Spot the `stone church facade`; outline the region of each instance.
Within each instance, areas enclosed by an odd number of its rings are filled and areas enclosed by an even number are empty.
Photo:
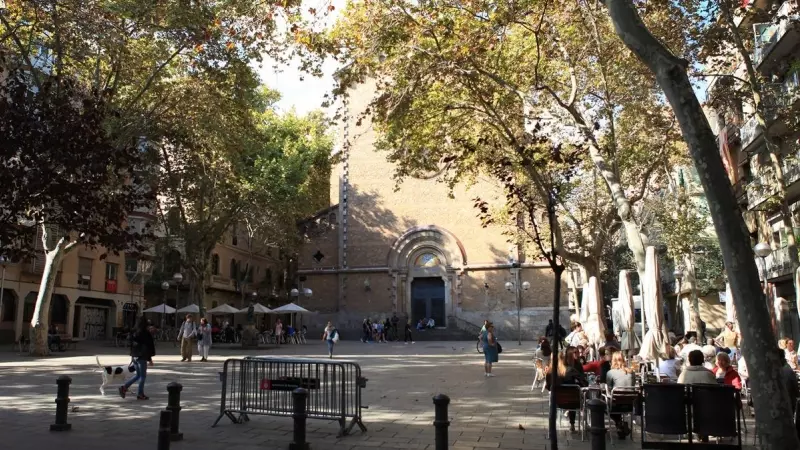
[[[371,86],[363,85],[352,92],[346,105],[349,117],[340,130],[341,160],[333,170],[331,184],[331,206],[300,225],[306,238],[298,256],[298,285],[312,290],[312,297],[304,300],[302,306],[320,313],[312,319],[316,329],[331,319],[339,329],[359,329],[364,318],[381,319],[396,313],[402,320],[434,317],[437,327],[469,329],[487,319],[492,320],[505,340],[516,339],[520,329],[524,340],[542,335],[552,311],[553,275],[547,263],[522,261],[516,274],[509,262],[510,246],[500,227],[482,228],[473,200],[477,195],[491,204],[502,205],[504,194],[500,186],[487,177],[468,187],[457,187],[451,196],[447,186],[432,179],[407,179],[395,190],[394,169],[385,154],[374,151],[375,133],[366,119],[359,125],[355,118],[367,105],[373,92]],[[520,286],[527,281],[531,287],[518,295],[505,289],[508,281]],[[568,319],[567,289],[562,287],[562,324]],[[519,303],[519,330],[517,299]]]

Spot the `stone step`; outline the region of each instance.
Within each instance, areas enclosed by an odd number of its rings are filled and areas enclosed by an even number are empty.
[[[415,341],[466,341],[477,340],[477,336],[463,331],[454,327],[446,328],[428,329],[423,331],[412,330],[412,336]],[[361,340],[361,335],[360,331],[354,330],[340,330],[341,338],[348,341]],[[403,330],[398,330],[398,336],[399,340],[403,340]]]

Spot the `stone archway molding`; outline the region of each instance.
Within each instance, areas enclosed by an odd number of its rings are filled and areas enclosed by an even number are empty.
[[[390,270],[397,271],[405,271],[411,262],[408,257],[426,247],[439,249],[445,258],[447,268],[459,268],[467,265],[467,256],[463,245],[459,239],[451,232],[435,225],[429,225],[411,228],[401,235],[393,244],[388,252],[387,265]]]

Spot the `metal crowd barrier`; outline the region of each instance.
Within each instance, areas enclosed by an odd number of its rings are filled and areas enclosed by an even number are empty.
[[[357,424],[363,433],[368,431],[362,421],[362,400],[361,390],[366,387],[367,379],[362,377],[360,366],[354,362],[302,359],[292,359],[261,357],[248,357],[244,359],[227,359],[219,378],[222,383],[220,414],[212,426],[216,426],[223,416],[227,416],[234,424],[249,421],[249,415],[293,416],[292,391],[300,387],[308,390],[307,409],[308,418],[338,421],[340,426],[339,437],[347,435]],[[348,427],[347,419],[351,419]]]

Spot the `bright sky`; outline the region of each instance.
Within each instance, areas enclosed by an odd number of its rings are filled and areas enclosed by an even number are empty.
[[[322,109],[321,105],[324,100],[324,95],[330,92],[333,86],[333,75],[338,67],[334,61],[330,60],[325,63],[323,67],[324,74],[322,78],[311,76],[300,71],[298,61],[293,61],[290,65],[280,67],[276,71],[272,60],[265,60],[263,67],[258,70],[261,79],[267,86],[280,92],[283,97],[278,104],[279,111],[288,111],[294,108],[297,113],[301,115],[317,109]],[[328,5],[332,5],[336,8],[325,18],[323,26],[332,26],[339,14],[346,4],[346,0],[304,0],[304,9],[313,8],[319,11],[327,10]],[[332,107],[325,111],[331,116],[335,112]]]

